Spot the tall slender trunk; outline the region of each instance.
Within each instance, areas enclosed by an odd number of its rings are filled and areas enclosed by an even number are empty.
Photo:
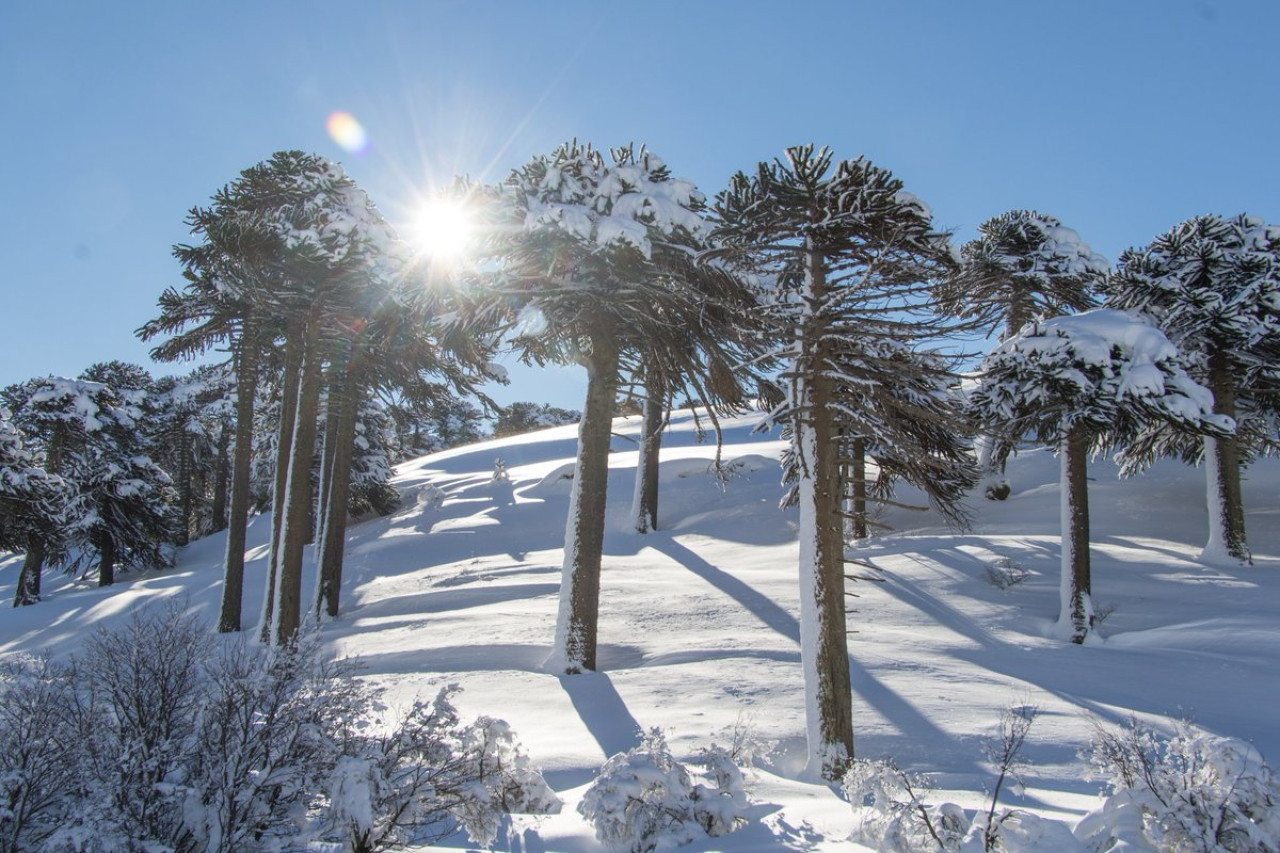
[[[232,432],[224,422],[220,431],[216,447],[216,459],[213,474],[214,479],[212,500],[210,514],[210,532],[215,533],[226,529],[228,523],[227,514],[228,489],[230,473],[230,441]]]
[[[868,538],[867,511],[866,464],[865,440],[863,438],[855,438],[851,444],[851,504],[852,528],[853,538],[860,540]]]
[[[231,489],[227,526],[228,531],[224,567],[224,578],[218,630],[222,632],[241,631],[245,551],[252,476],[251,472],[254,412],[258,378],[260,353],[255,335],[247,325],[242,331],[238,355],[236,383],[237,388],[234,451],[231,467]]]
[[[646,370],[645,383],[645,397],[636,475],[637,479],[633,500],[633,520],[635,530],[642,534],[658,528],[659,470],[663,420],[667,403],[665,386],[650,365]]]
[[[617,379],[619,353],[607,331],[601,331],[592,339],[592,351],[587,361],[588,385],[583,414],[579,427],[579,442],[566,529],[559,607],[554,648],[546,666],[568,673],[595,670],[597,664],[598,613],[607,485],[609,447]]]
[[[350,478],[357,419],[361,398],[359,387],[353,376],[348,375],[335,399],[331,385],[329,417],[334,419],[336,427],[332,435],[326,437],[326,446],[331,439],[334,445],[329,473],[322,481],[326,486],[321,495],[321,505],[325,507],[319,540],[319,558],[316,612],[334,618],[338,617],[350,486]]]
[[[1090,441],[1087,431],[1081,427],[1075,427],[1066,435],[1061,448],[1061,518],[1062,556],[1060,590],[1060,624],[1065,630],[1069,625],[1071,642],[1082,644],[1093,629],[1094,611],[1091,596],[1090,541],[1087,477],[1087,465]]]
[[[319,350],[319,311],[313,311],[304,328],[303,360],[288,465],[284,522],[281,532],[281,556],[276,591],[274,643],[282,647],[292,642],[300,625],[302,565],[305,546],[309,537],[309,521],[312,508],[311,472],[314,459],[316,424],[321,382],[321,354]]]
[[[272,529],[266,576],[266,591],[260,628],[260,637],[263,643],[272,642],[281,557],[282,533],[285,518],[286,492],[294,429],[297,414],[298,392],[305,346],[304,335],[305,320],[292,322],[286,332],[280,412],[272,502]]]
[[[336,453],[338,447],[337,434],[340,429],[340,418],[338,413],[344,393],[346,374],[345,368],[336,365],[331,368],[326,393],[324,431],[321,443],[321,458],[318,487],[318,498],[315,514],[315,524],[322,537],[329,507],[327,496],[331,488],[331,482]]]
[[[43,538],[39,536],[30,536],[15,592],[13,607],[29,605],[38,602],[40,594],[40,585],[42,570],[47,551]]]
[[[194,500],[193,492],[194,468],[191,436],[184,423],[176,436],[178,464],[177,478],[179,511],[180,518],[176,538],[176,545],[183,546],[189,544]]]
[[[1209,559],[1224,555],[1237,561],[1252,564],[1251,554],[1247,544],[1243,500],[1241,486],[1241,465],[1238,439],[1233,435],[1225,438],[1206,439],[1206,475],[1208,479],[1209,512],[1214,516],[1210,529],[1210,537],[1204,549],[1204,556]],[[1236,388],[1229,359],[1222,350],[1214,350],[1209,357],[1209,379],[1214,398],[1214,413],[1233,418],[1237,417]]]
[[[806,713],[809,756],[805,774],[833,781],[842,777],[854,755],[851,693],[844,594],[844,551],[838,434],[831,409],[834,390],[826,371],[828,357],[825,322],[818,311],[827,293],[825,259],[809,242],[805,256],[805,296],[810,315],[798,332],[806,361],[797,379],[796,402],[802,410],[797,426],[797,444],[800,455],[800,505],[799,566],[801,618],[801,654],[806,683]]]
[[[113,536],[109,533],[102,533],[98,539],[99,561],[99,572],[98,587],[110,586],[114,583],[115,575],[116,547]]]

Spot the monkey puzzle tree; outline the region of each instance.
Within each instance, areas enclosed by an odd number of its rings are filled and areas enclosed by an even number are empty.
[[[763,301],[775,332],[787,395],[769,419],[787,426],[792,439],[800,511],[799,562],[803,658],[807,695],[808,773],[838,779],[853,757],[852,713],[845,616],[841,430],[862,407],[847,393],[857,385],[888,387],[896,382],[891,363],[856,381],[844,359],[852,352],[868,352],[874,341],[896,341],[911,349],[926,345],[947,329],[947,321],[933,312],[932,287],[952,264],[947,236],[934,229],[928,209],[888,172],[863,159],[834,162],[830,151],[806,146],[787,149],[785,160],[759,164],[754,175],[738,173],[715,203],[720,222],[712,236],[721,246],[711,254],[757,272],[772,286]]]
[[[1259,218],[1243,214],[1235,217],[1201,216],[1185,221],[1143,247],[1125,250],[1106,286],[1108,306],[1139,310],[1150,316],[1187,357],[1190,374],[1212,391],[1214,412],[1234,419],[1238,433],[1219,437],[1186,436],[1156,425],[1144,432],[1125,453],[1125,464],[1138,468],[1161,456],[1174,455],[1205,465],[1209,497],[1209,537],[1203,553],[1206,558],[1250,562],[1241,485],[1241,469],[1253,456],[1280,451],[1275,419],[1280,412],[1280,227],[1268,225]]]
[[[1083,313],[1029,324],[994,350],[982,364],[977,385],[969,392],[968,405],[971,413],[984,427],[1010,441],[1027,438],[1057,449],[1061,460],[1062,560],[1059,631],[1074,643],[1084,643],[1095,627],[1090,566],[1087,467],[1088,456],[1119,446],[1153,420],[1190,432],[1224,439],[1234,429],[1230,418],[1213,412],[1212,395],[1188,376],[1175,346],[1158,329],[1132,314],[1105,308]]]
[[[4,408],[0,408],[0,551],[17,551],[25,554],[15,591],[13,607],[37,603],[40,592],[40,574],[47,554],[61,543],[62,530],[70,523],[66,513],[70,492],[62,479],[48,473],[38,465],[36,455],[24,446],[21,435]]]
[[[589,146],[572,143],[560,146],[549,156],[537,156],[510,175],[497,194],[504,227],[493,229],[493,250],[502,262],[493,284],[502,308],[516,313],[511,332],[529,363],[576,363],[587,369],[588,389],[579,431],[579,445],[566,531],[560,605],[554,648],[547,666],[567,673],[595,669],[609,443],[616,392],[623,373],[634,371],[643,352],[686,352],[692,340],[696,349],[718,350],[720,333],[703,322],[704,295],[689,279],[699,272],[692,258],[708,227],[700,212],[705,201],[690,182],[674,179],[660,159],[643,149],[619,148],[607,156]]]
[[[1012,210],[980,224],[978,237],[961,247],[961,265],[956,274],[943,280],[938,288],[939,308],[973,321],[990,335],[998,333],[1001,341],[1017,333],[1026,323],[1054,316],[1086,310],[1096,304],[1095,292],[1110,269],[1106,259],[1092,250],[1073,229],[1065,227],[1057,218],[1034,211]],[[1003,471],[1011,448],[984,436],[979,445],[980,454],[979,467],[987,480],[986,493],[989,498],[1004,500],[1011,490]]]

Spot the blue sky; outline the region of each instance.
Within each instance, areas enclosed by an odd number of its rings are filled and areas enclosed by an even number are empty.
[[[152,316],[161,289],[181,282],[169,247],[187,238],[184,213],[254,163],[280,149],[299,148],[340,160],[394,222],[407,219],[417,196],[458,172],[495,181],[529,157],[574,136],[602,147],[633,141],[646,144],[710,196],[734,173],[804,141],[830,145],[840,157],[866,156],[897,174],[963,242],[984,219],[1020,206],[1055,214],[1110,259],[1194,214],[1250,212],[1280,222],[1280,3],[1185,0],[1073,3],[646,2],[625,5],[549,2],[0,3],[0,359],[0,384],[48,373],[74,375],[93,361],[114,358],[149,363],[132,331]],[[525,399],[580,407],[583,384],[575,370],[551,374],[521,371],[499,400]],[[371,149],[361,157],[343,151],[325,133],[326,116],[339,109],[357,117],[369,134]]]

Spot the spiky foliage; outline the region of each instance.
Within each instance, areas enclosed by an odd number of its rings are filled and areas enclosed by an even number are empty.
[[[1210,443],[1157,425],[1141,433],[1121,454],[1125,468],[1139,469],[1164,456],[1177,456],[1195,464],[1208,457],[1206,473],[1217,496],[1211,508],[1210,540],[1205,549],[1207,557],[1224,554],[1238,560],[1249,560],[1240,483],[1240,469],[1258,454],[1275,454],[1280,448],[1276,419],[1280,413],[1280,227],[1268,225],[1260,218],[1242,214],[1231,219],[1206,215],[1184,221],[1145,246],[1124,251],[1106,287],[1109,306],[1142,311],[1151,317],[1188,358],[1189,372],[1213,391],[1214,411],[1236,420],[1237,435]]]
[[[1081,240],[1080,235],[1051,216],[1028,210],[1011,210],[979,225],[979,237],[961,247],[961,265],[956,275],[944,280],[939,288],[940,308],[971,319],[990,334],[1000,330],[1001,340],[1017,333],[1026,323],[1058,315],[1086,310],[1096,304],[1095,292],[1108,271],[1108,261]]]
[[[717,200],[716,211],[721,221],[712,236],[721,246],[711,254],[757,274],[765,290],[763,316],[771,321],[787,394],[769,420],[788,427],[793,440],[801,518],[800,566],[802,618],[813,626],[803,652],[808,690],[810,771],[837,779],[853,754],[844,608],[844,547],[840,505],[844,489],[839,437],[846,424],[854,435],[862,431],[853,417],[867,419],[868,401],[895,384],[897,370],[863,357],[858,368],[878,368],[856,377],[845,359],[852,353],[873,354],[884,346],[901,346],[910,351],[931,348],[953,323],[934,312],[933,286],[953,267],[947,236],[934,229],[927,206],[905,191],[893,175],[863,159],[836,162],[830,150],[805,146],[788,149],[784,159],[759,164],[753,176],[738,173]],[[907,425],[889,421],[875,425],[885,431],[907,429]],[[888,432],[878,439],[888,444],[897,440]],[[860,403],[857,394],[871,395]]]

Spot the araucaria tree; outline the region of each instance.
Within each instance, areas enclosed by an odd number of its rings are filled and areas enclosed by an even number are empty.
[[[932,311],[934,281],[949,271],[952,263],[947,236],[934,229],[929,211],[888,172],[862,159],[834,162],[830,151],[809,146],[788,149],[785,159],[759,165],[754,175],[738,174],[717,200],[716,211],[721,221],[712,238],[722,245],[715,253],[752,270],[774,285],[763,301],[774,325],[787,391],[784,402],[771,414],[772,421],[789,426],[798,478],[801,615],[810,774],[838,779],[853,757],[852,708],[846,633],[842,501],[846,484],[841,435],[846,426],[861,435],[868,428],[893,432],[905,425],[865,417],[871,410],[853,393],[860,388],[882,396],[895,382],[895,361],[867,357],[882,342],[896,341],[909,350],[927,346],[945,330],[946,321]]]
[[[1010,441],[1027,438],[1058,449],[1061,462],[1062,567],[1058,632],[1075,643],[1085,643],[1095,627],[1091,593],[1087,475],[1087,457],[1121,445],[1149,423],[1158,421],[1184,431],[1225,438],[1234,427],[1229,417],[1214,414],[1211,394],[1187,375],[1176,348],[1159,330],[1131,313],[1107,309],[1101,309],[1027,325],[1019,334],[1005,341],[986,358],[967,402],[972,414],[984,427]]]
[[[997,334],[1002,341],[1012,336],[1030,322],[1089,309],[1096,304],[1095,293],[1110,269],[1107,260],[1092,250],[1073,229],[1065,227],[1057,218],[1034,211],[1012,210],[980,224],[978,237],[961,247],[962,264],[956,274],[944,280],[939,287],[940,309],[971,320],[988,335]],[[986,436],[980,443],[980,467],[987,480],[986,493],[989,498],[1004,500],[1011,490],[1003,475],[1010,448]]]
[[[708,226],[699,212],[705,202],[692,183],[672,178],[660,158],[642,149],[619,148],[606,155],[586,145],[564,144],[548,156],[537,156],[510,176],[499,191],[504,227],[495,228],[495,251],[503,264],[493,284],[504,305],[516,309],[514,333],[527,361],[577,363],[587,370],[588,389],[579,431],[579,444],[566,531],[560,606],[553,651],[547,667],[566,672],[595,669],[609,443],[616,392],[623,372],[635,373],[643,353],[671,353],[719,349],[717,331],[703,322],[705,298],[693,279],[702,274],[692,258]]]
[[[0,551],[21,551],[26,554],[15,589],[14,607],[32,604],[39,600],[40,573],[51,544],[60,541],[62,530],[68,523],[66,515],[69,491],[61,478],[50,474],[37,465],[36,455],[26,448],[6,409],[0,407]]]
[[[1280,227],[1267,225],[1259,218],[1242,214],[1230,219],[1206,214],[1183,222],[1145,246],[1124,251],[1106,286],[1109,306],[1146,312],[1188,358],[1189,372],[1212,391],[1214,412],[1236,420],[1237,435],[1199,440],[1158,428],[1147,430],[1126,450],[1124,462],[1138,468],[1161,456],[1177,455],[1191,462],[1205,461],[1210,524],[1203,558],[1250,562],[1241,485],[1241,469],[1254,455],[1277,453],[1276,417],[1280,410]]]

